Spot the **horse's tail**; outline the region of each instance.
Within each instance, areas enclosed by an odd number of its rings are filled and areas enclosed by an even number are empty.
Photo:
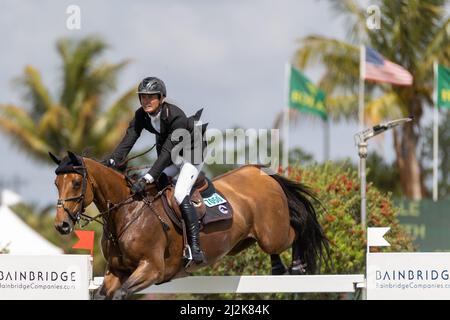
[[[321,204],[314,192],[302,183],[297,183],[277,174],[273,174],[272,176],[281,186],[287,197],[290,214],[290,218],[291,224],[296,231],[297,237],[293,245],[298,247],[293,249],[298,250],[302,263],[306,263],[306,269],[307,273],[313,274],[319,271],[321,262],[325,261],[328,266],[329,254],[329,242],[325,235],[323,230],[317,219],[317,214],[310,200],[304,195],[306,195]]]

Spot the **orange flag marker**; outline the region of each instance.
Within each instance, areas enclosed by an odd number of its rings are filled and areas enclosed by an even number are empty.
[[[75,234],[79,237],[79,241],[71,247],[74,249],[86,249],[90,250],[91,257],[92,255],[93,257],[94,237],[94,231],[90,231],[74,230]]]

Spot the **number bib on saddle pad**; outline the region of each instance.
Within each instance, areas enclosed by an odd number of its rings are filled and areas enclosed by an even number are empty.
[[[213,194],[208,197],[204,197],[202,193],[203,201],[206,207],[206,214],[202,217],[203,224],[207,224],[212,222],[229,219],[232,217],[232,210],[231,206],[227,200],[217,190]]]
[[[212,196],[205,198],[204,196],[203,200],[206,206],[210,208],[226,203],[227,201],[221,197],[218,193],[214,193]]]

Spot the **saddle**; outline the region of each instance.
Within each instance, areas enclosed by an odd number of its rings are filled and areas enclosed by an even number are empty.
[[[191,202],[196,210],[200,225],[200,231],[207,225],[219,221],[232,219],[233,211],[230,203],[226,199],[223,194],[216,190],[212,182],[207,178],[203,172],[200,173],[192,189],[190,197],[191,198]],[[178,204],[175,199],[174,194],[175,187],[172,181],[166,188],[162,196],[164,208],[174,225],[181,231],[183,230],[182,225],[182,214]]]

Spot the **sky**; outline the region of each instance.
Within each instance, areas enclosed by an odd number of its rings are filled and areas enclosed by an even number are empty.
[[[117,91],[112,100],[147,76],[154,75],[165,81],[170,99],[189,115],[204,107],[202,119],[210,123],[209,127],[223,129],[239,126],[249,128],[272,128],[276,116],[284,107],[284,64],[291,60],[298,46],[298,40],[310,34],[317,34],[342,39],[346,37],[345,21],[334,13],[328,1],[306,0],[291,0],[269,1],[265,0],[191,1],[174,0],[170,1],[105,1],[64,1],[0,0],[1,8],[0,13],[2,48],[0,63],[0,102],[26,106],[12,80],[20,75],[27,64],[32,65],[41,71],[45,85],[55,94],[61,86],[60,62],[55,49],[56,40],[62,37],[81,38],[92,34],[102,36],[111,46],[103,58],[111,62],[131,58],[132,62],[120,75]],[[13,145],[5,133],[0,134],[0,162],[1,182],[22,181],[19,191],[25,200],[43,205],[57,201],[57,190],[53,184],[55,168],[37,162]],[[314,155],[318,161],[323,161],[323,128],[320,121],[302,120],[289,131],[290,147],[298,146]],[[355,163],[358,159],[353,136],[359,129],[355,123],[331,124],[330,154],[332,159],[351,158]],[[81,11],[81,29],[71,31],[65,26],[69,16],[66,12],[69,5],[77,5]],[[385,157],[389,162],[394,158],[391,137],[387,135],[382,143]],[[143,134],[135,149],[153,145],[154,136]],[[321,67],[306,69],[305,74],[313,81],[320,79]],[[136,98],[136,108],[140,107]]]

